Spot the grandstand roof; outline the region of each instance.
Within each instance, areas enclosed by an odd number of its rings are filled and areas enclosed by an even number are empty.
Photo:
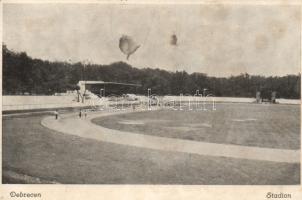
[[[82,80],[77,84],[82,85],[118,85],[133,86],[143,86],[140,84],[124,83],[116,82],[112,82],[96,81],[82,81]]]

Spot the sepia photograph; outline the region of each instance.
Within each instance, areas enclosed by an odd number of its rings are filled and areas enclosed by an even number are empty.
[[[2,185],[21,184],[154,185],[291,185],[300,186],[301,130],[301,4],[219,4],[129,3],[122,1],[118,3],[2,3]],[[292,198],[291,194],[272,193],[262,199],[275,198]],[[9,197],[23,197],[17,191]]]

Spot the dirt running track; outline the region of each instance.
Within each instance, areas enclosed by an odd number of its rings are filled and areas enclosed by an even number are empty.
[[[55,120],[53,116],[44,118],[41,122],[42,125],[48,128],[67,134],[93,139],[100,141],[143,148],[151,149],[174,152],[191,153],[200,155],[213,156],[256,160],[277,162],[296,163],[300,163],[300,150],[270,149],[271,148],[250,147],[237,145],[221,144],[203,142],[161,137],[114,130],[99,126],[91,122],[93,118],[126,113],[132,111],[102,111],[104,112],[89,113],[89,115],[86,119],[82,118],[80,119],[77,114],[62,115],[59,120]]]

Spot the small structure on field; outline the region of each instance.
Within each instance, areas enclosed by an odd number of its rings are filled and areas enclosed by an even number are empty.
[[[261,91],[257,91],[256,94],[256,103],[261,103],[265,102],[272,103],[276,103],[276,93],[277,95],[276,91],[267,90],[263,90]]]

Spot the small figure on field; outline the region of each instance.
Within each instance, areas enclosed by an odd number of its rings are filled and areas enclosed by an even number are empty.
[[[79,117],[80,119],[82,116],[82,110],[80,108]]]
[[[58,114],[59,116],[58,110],[55,110],[54,115],[55,113],[55,118],[57,121],[58,117]]]

